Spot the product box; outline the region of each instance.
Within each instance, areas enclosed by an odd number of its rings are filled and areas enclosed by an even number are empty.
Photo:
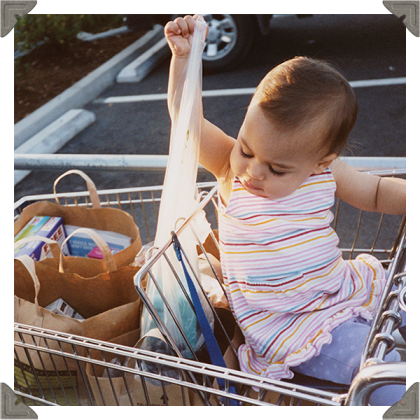
[[[84,318],[79,314],[64,301],[63,299],[59,298],[46,307],[44,308],[46,309],[53,313],[66,316],[79,320],[84,320]]]
[[[98,246],[89,235],[83,233],[79,233],[69,239],[67,243],[69,244],[69,250],[72,256],[85,257],[89,257],[89,254]],[[97,233],[108,245],[111,250],[115,253],[127,248],[131,243],[131,238],[122,234],[116,233],[116,232],[91,229]],[[69,236],[80,227],[69,225],[65,225],[65,230],[68,236]],[[94,252],[95,256],[99,254]]]
[[[66,237],[66,234],[62,217],[38,216],[34,216],[14,238],[14,242],[15,242],[21,239],[33,236],[40,236],[52,239],[58,243],[60,247],[61,247]],[[52,257],[52,254],[49,245],[41,241],[35,241],[23,245],[14,251],[14,256],[28,255],[37,262],[47,257]],[[69,250],[66,243],[62,249],[64,255],[69,255]]]

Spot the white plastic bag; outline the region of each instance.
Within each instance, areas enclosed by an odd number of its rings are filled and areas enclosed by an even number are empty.
[[[179,110],[178,115],[174,114],[170,143],[170,150],[159,213],[157,230],[154,245],[160,249],[171,238],[171,232],[181,225],[180,219],[186,219],[192,214],[198,203],[196,183],[197,177],[202,108],[201,91],[201,66],[202,54],[206,33],[205,19],[199,18],[196,23],[191,50],[186,66],[186,70],[175,95],[174,102]],[[166,261],[162,258],[153,266],[152,273],[175,315],[194,350],[199,350],[204,341],[194,312],[184,295]],[[191,227],[203,243],[210,232],[210,227],[203,213],[179,235],[180,242],[197,276],[199,276],[196,240]],[[152,281],[148,281],[147,294],[165,325],[181,350],[184,357],[192,357],[178,328],[172,319]],[[182,266],[177,259],[174,251],[171,247],[167,253],[170,261],[183,283],[185,289],[188,290]],[[147,310],[143,310],[141,325],[141,337],[156,326]],[[195,285],[204,309],[211,321],[211,311],[200,292],[199,286]]]

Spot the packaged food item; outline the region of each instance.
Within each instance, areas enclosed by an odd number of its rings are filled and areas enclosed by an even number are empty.
[[[97,246],[91,237],[83,233],[79,233],[71,237],[67,242],[69,246],[70,255],[81,257],[88,257],[90,252]],[[118,252],[128,247],[131,243],[131,238],[122,234],[110,231],[107,231],[92,229],[94,231],[107,243],[110,249]],[[73,232],[79,228],[79,227],[71,225],[65,225],[67,236],[70,236]]]
[[[84,320],[84,318],[74,310],[71,306],[66,303],[63,299],[59,298],[46,307],[44,308],[46,309],[53,313],[66,316],[73,318],[77,320]]]
[[[64,226],[62,217],[38,216],[34,216],[14,238],[14,242],[27,237],[38,236],[49,238],[57,242],[61,247],[66,237],[66,232]],[[33,241],[21,246],[14,251],[14,256],[28,255],[37,262],[47,257],[52,257],[52,254],[49,245],[41,241]],[[63,255],[69,255],[69,250],[66,243],[62,249]]]
[[[99,259],[103,259],[103,255],[99,247],[96,246],[96,247],[92,249],[93,250],[89,252],[88,257],[90,258]],[[113,255],[118,252],[120,251],[112,248],[110,248],[111,254]]]

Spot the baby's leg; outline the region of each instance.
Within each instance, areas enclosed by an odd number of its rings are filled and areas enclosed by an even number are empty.
[[[369,332],[369,323],[360,317],[354,318],[340,325],[332,331],[332,343],[323,346],[319,355],[298,366],[292,368],[293,371],[304,375],[345,385],[349,385],[358,371],[365,342]],[[401,399],[405,392],[405,387],[400,385],[393,386],[385,386],[375,391],[372,395],[369,404],[374,405],[384,405],[388,406],[392,405]],[[395,349],[389,353],[385,359],[387,361],[400,361],[400,355]]]
[[[406,387],[401,385],[389,385],[376,389],[371,395],[369,400],[369,404],[373,406],[387,406],[392,405],[401,400],[404,395],[406,391]],[[399,353],[395,349],[385,356],[385,362],[396,362],[400,361],[400,357]]]
[[[336,328],[331,332],[332,338],[332,342],[323,346],[319,355],[291,369],[294,371],[309,376],[341,384],[349,385],[358,371],[364,346],[369,330],[368,322],[359,317],[350,319]]]

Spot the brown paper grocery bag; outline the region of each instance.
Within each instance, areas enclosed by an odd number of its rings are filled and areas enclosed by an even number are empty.
[[[22,256],[15,260],[15,297],[14,318],[15,322],[52,330],[106,341],[111,338],[138,328],[141,308],[141,301],[134,287],[133,278],[139,267],[125,267],[110,273],[102,273],[92,278],[85,278],[59,269],[63,262],[62,255],[57,243],[49,239],[33,237],[34,240],[42,240],[49,243],[54,257],[36,263],[28,256]],[[84,364],[63,356],[50,355],[41,351],[24,349],[16,345],[15,372],[19,385],[25,390],[29,382],[36,392],[42,392],[44,397],[52,401],[58,396],[60,402],[78,405],[86,390],[80,376]],[[45,341],[43,337],[15,335],[15,340],[35,344],[38,350],[44,347],[66,353],[84,355],[84,348],[52,340]],[[52,313],[43,307],[61,298],[86,319],[81,321],[65,316]],[[18,241],[15,246],[20,246]]]
[[[213,230],[211,236],[210,233],[203,244],[203,246],[205,250],[208,254],[210,254],[220,261],[220,252],[214,241],[214,238],[217,242],[219,241],[219,237],[218,230]],[[199,246],[197,246],[197,251],[199,255],[203,254]]]
[[[45,329],[77,335],[95,339],[103,341],[107,341],[113,337],[123,334],[139,327],[139,317],[141,310],[141,301],[139,297],[133,301],[104,311],[81,321],[65,316],[53,313],[44,308],[40,305],[36,293],[34,302],[26,300],[15,295],[14,300],[14,320],[16,323],[34,326]],[[48,347],[74,354],[72,346],[64,343],[59,345],[57,341],[52,341]],[[46,369],[49,370],[54,368],[49,356],[45,356],[46,362]],[[45,347],[45,342],[40,338],[35,338],[38,346]],[[70,306],[77,307],[74,303],[70,301],[65,302],[70,302]],[[35,360],[35,365],[39,359],[38,354]],[[42,368],[41,363],[35,368]],[[61,295],[55,295],[52,301],[56,300],[55,297]],[[81,354],[85,353],[80,348]],[[70,364],[76,361],[69,361]],[[23,360],[27,360],[25,356]]]
[[[105,272],[92,277],[83,277],[63,269],[66,264],[57,243],[50,239],[35,236],[15,243],[15,247],[19,247],[21,243],[33,240],[40,240],[48,243],[53,251],[53,258],[47,258],[36,263],[28,256],[23,256],[15,259],[15,322],[37,326],[63,332],[80,335],[101,340],[106,340],[130,331],[139,327],[140,311],[140,298],[135,288],[133,278],[139,268],[132,266],[115,269]],[[85,319],[81,321],[55,314],[45,309],[48,305],[61,298]],[[93,235],[104,254],[112,258],[110,251],[106,249],[107,245],[100,237]]]
[[[74,259],[68,259],[64,257],[59,249],[55,254],[54,258],[47,258],[35,263],[36,271],[42,286],[38,292],[39,306],[45,307],[56,300],[61,298],[83,317],[87,319],[112,309],[138,300],[139,296],[135,288],[133,278],[140,267],[128,266],[117,269],[109,248],[103,239],[92,231],[82,228],[81,232],[91,235],[94,240],[100,248],[104,256],[104,267],[97,265],[98,260],[83,257],[78,265]],[[33,284],[33,279],[21,264],[15,261],[15,296],[35,303],[35,290]],[[19,247],[22,243],[39,240],[47,243],[55,249],[53,240],[35,236],[15,242],[15,247]],[[114,333],[111,337],[118,335]]]
[[[87,363],[86,374],[97,405],[154,405],[159,406],[163,405],[178,406],[186,405],[195,406],[205,406],[199,395],[192,389],[175,384],[162,382],[159,384],[153,383],[145,377],[128,373],[124,375],[120,369],[120,376],[113,377],[110,361],[115,358],[115,353],[104,353],[92,351],[91,357],[98,360],[107,362],[108,372],[105,367]],[[241,333],[229,311],[222,309],[217,309],[218,314],[236,350],[243,341]],[[215,334],[221,346],[227,366],[233,369],[239,369],[236,355],[228,345],[219,328],[215,328]],[[108,340],[112,343],[138,348],[142,346],[145,337],[138,341],[139,330]],[[121,357],[118,364],[137,369],[136,358],[127,360]],[[207,397],[213,405],[219,405],[213,396],[207,393]],[[148,334],[155,334],[156,338],[163,339],[161,335],[152,330]],[[111,378],[107,375],[111,372]],[[217,382],[213,385],[217,388]],[[201,379],[197,378],[199,384]]]
[[[90,353],[91,358],[101,361],[107,362],[108,369],[104,366],[98,365],[91,363],[86,363],[86,375],[95,400],[96,405],[101,406],[105,405],[110,406],[121,405],[121,395],[123,391],[127,393],[122,370],[111,369],[111,361],[115,360],[116,355],[111,352],[104,352],[104,354],[97,350],[92,350]],[[132,347],[136,344],[140,335],[140,328],[109,340],[110,343]],[[119,361],[121,365],[125,364],[126,358],[120,355]],[[128,397],[125,402],[129,401]]]
[[[162,380],[154,381],[140,375],[135,375],[130,373],[126,373],[125,378],[130,394],[124,390],[121,395],[121,405],[130,405],[143,406],[149,405],[154,406],[187,406],[191,405],[190,400],[190,389],[174,383],[166,382]],[[158,329],[152,329],[133,346],[139,349],[146,337],[150,336],[160,340],[164,340]],[[127,366],[131,368],[139,369],[136,359],[130,358],[127,362]],[[185,374],[182,370],[178,370],[175,374],[177,380],[181,374],[181,378],[184,382],[186,378]],[[166,377],[162,375],[163,379]]]
[[[202,253],[198,258],[198,267],[200,275],[200,281],[210,301],[211,305],[215,308],[224,308],[230,310],[230,306],[225,293],[219,281],[223,281],[220,262],[211,254],[207,254],[206,258]],[[213,268],[216,273],[217,277],[214,275]]]
[[[52,355],[40,351],[28,349],[15,345],[15,377],[20,389],[36,396],[45,398],[50,401],[67,399],[70,405],[77,405],[77,393],[83,394],[79,387],[81,383],[80,374],[76,361],[72,359],[66,359],[60,356]],[[82,325],[78,320],[53,313],[39,306],[38,295],[40,288],[40,282],[36,273],[34,261],[28,256],[24,255],[14,262],[21,265],[32,279],[35,295],[33,303],[20,298],[15,295],[14,300],[14,322],[30,325],[45,329],[51,329],[65,332],[71,334],[82,335]],[[67,343],[59,343],[55,340],[45,340],[41,337],[33,335],[20,335],[15,332],[15,341],[35,345],[37,349],[48,347],[50,349],[73,354],[83,354],[82,348],[78,347],[73,348]]]
[[[111,361],[115,359],[116,355],[111,352],[105,352],[93,351],[89,353],[93,359],[107,362],[107,367],[95,365],[94,363],[88,363],[86,367],[86,374],[97,405],[146,406],[146,405],[157,406],[169,405],[170,406],[177,406],[190,405],[190,401],[189,396],[190,392],[187,387],[182,388],[181,386],[163,382],[159,385],[152,383],[146,378],[142,378],[138,375],[123,372],[119,369],[112,369]],[[110,340],[111,343],[137,348],[140,347],[144,339],[138,340],[140,331],[139,329]],[[133,358],[127,360],[121,356],[117,364],[127,367],[137,369],[137,360]]]
[[[217,314],[229,338],[230,344],[218,322],[215,322],[214,330],[214,334],[222,353],[227,368],[236,370],[240,370],[240,368],[236,352],[240,345],[244,343],[244,337],[233,316],[231,310],[224,308],[215,308]],[[197,393],[190,393],[190,404],[196,406],[201,406],[203,403]],[[213,394],[207,394],[211,405],[220,405],[221,402],[220,397],[217,397]],[[213,388],[220,389],[215,378],[212,384]]]
[[[14,236],[35,216],[49,216],[62,217],[65,225],[71,225],[80,227],[114,232],[122,234],[131,238],[131,245],[115,254],[114,258],[117,268],[129,265],[133,262],[142,245],[139,230],[134,221],[131,215],[122,210],[108,207],[101,208],[99,198],[93,181],[85,174],[81,171],[77,170],[72,170],[66,172],[57,179],[54,184],[54,195],[56,192],[56,185],[62,178],[70,174],[78,174],[85,180],[90,196],[93,208],[87,208],[80,206],[64,206],[60,205],[56,196],[56,203],[45,201],[37,202],[26,207],[15,222],[14,227]],[[88,258],[74,257],[66,257],[66,259],[74,261],[74,267],[77,273],[77,268]],[[97,267],[103,268],[103,260],[97,260],[89,263],[89,267],[92,271]],[[86,270],[86,266],[82,266],[81,270]]]

